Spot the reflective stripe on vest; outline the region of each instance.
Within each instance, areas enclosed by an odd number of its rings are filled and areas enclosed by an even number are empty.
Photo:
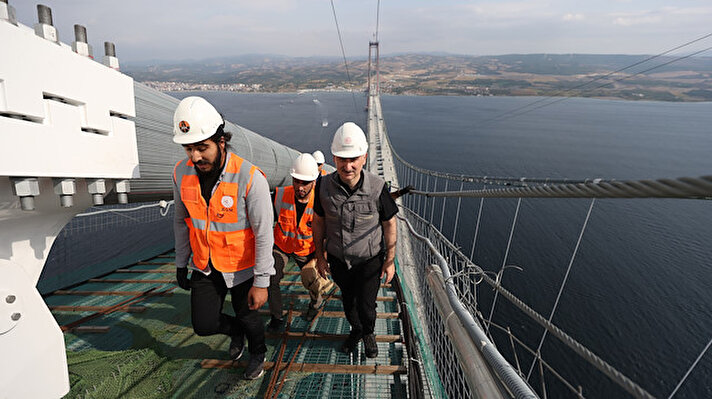
[[[312,190],[309,196],[309,200],[305,208],[298,226],[294,190],[293,186],[287,186],[275,189],[275,195],[274,204],[277,215],[277,222],[274,229],[274,236],[275,244],[284,252],[290,254],[294,254],[298,256],[305,256],[311,254],[315,249],[312,233],[311,224],[313,217],[313,213],[314,191]]]
[[[245,200],[250,188],[255,171],[262,173],[260,169],[232,153],[227,153],[226,165],[207,205],[202,195],[198,175],[191,160],[184,160],[177,163],[174,169],[174,178],[180,190],[180,197],[188,212],[190,217],[185,219],[190,233],[190,243],[193,255],[193,263],[202,270],[207,269],[209,259],[219,272],[234,272],[253,267],[255,263],[255,238],[247,216]]]

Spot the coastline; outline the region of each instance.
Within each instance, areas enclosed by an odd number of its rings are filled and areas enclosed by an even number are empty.
[[[480,94],[460,93],[446,90],[438,91],[415,91],[411,90],[394,92],[382,90],[381,94],[391,96],[446,97],[532,97],[569,98],[585,98],[603,100],[612,100],[638,102],[687,103],[699,103],[712,102],[712,99],[693,99],[682,97],[677,97],[670,99],[653,98],[646,96],[634,95],[624,96],[588,94],[563,96],[561,90],[533,92],[492,93]],[[178,88],[173,86],[169,88],[160,88],[150,82],[138,82],[167,94],[179,92],[230,92],[238,94],[293,94],[300,95],[310,93],[363,93],[364,89],[350,89],[342,87],[334,88],[318,88],[279,90],[242,90],[226,88],[211,84],[186,84],[187,87]]]

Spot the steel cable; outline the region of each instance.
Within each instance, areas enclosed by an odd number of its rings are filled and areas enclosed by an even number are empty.
[[[696,178],[688,177],[682,177],[675,179],[639,180],[600,182],[593,182],[573,184],[542,185],[538,186],[475,190],[430,192],[412,190],[411,193],[431,197],[464,197],[487,198],[672,198],[695,199],[712,199],[712,174]]]
[[[655,55],[651,56],[627,66],[605,74],[583,83],[575,86],[569,89],[557,91],[554,94],[514,109],[505,112],[495,116],[482,122],[483,124],[505,120],[508,115],[516,116],[521,115],[528,112],[517,113],[517,112],[541,103],[558,97],[563,94],[569,93],[616,74],[627,70],[670,53],[674,51],[711,37],[712,33],[709,33],[698,38]],[[631,77],[661,67],[688,57],[688,55],[675,59],[667,63],[662,64],[644,71],[628,76]],[[560,101],[553,101],[542,106],[533,109],[536,109],[553,104]],[[710,48],[703,50],[701,51],[706,51]],[[567,96],[564,98],[571,98]]]
[[[522,312],[548,331],[568,347],[632,395],[638,398],[654,398],[650,393],[609,364],[548,320],[510,292],[485,273],[481,273],[483,280]],[[431,233],[444,245],[450,248],[452,252],[458,256],[466,259],[462,253],[428,222],[408,208],[404,208],[412,216],[431,228]],[[406,218],[398,216],[401,220],[405,221],[414,236],[419,237]],[[467,267],[477,270],[483,270],[479,266],[467,260]],[[443,258],[438,252],[437,258]],[[436,250],[430,243],[431,250]]]
[[[338,36],[340,46],[344,62],[347,78],[350,85],[353,85],[350,75],[348,67],[347,59],[346,57],[342,38],[334,5],[333,0],[330,0],[332,10],[334,18]],[[353,91],[353,87],[351,87],[350,90],[352,97],[354,109],[354,116],[357,117],[359,115],[354,92]]]

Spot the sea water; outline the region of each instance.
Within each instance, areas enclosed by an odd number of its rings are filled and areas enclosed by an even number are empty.
[[[409,162],[423,168],[475,176],[629,179],[652,179],[712,175],[712,103],[674,103],[585,99],[545,99],[533,97],[447,97],[381,96],[385,121],[395,151]],[[654,395],[667,398],[712,336],[712,202],[706,200],[604,199],[596,201],[552,322]],[[434,216],[434,222],[448,238],[454,236],[463,253],[470,255],[474,243],[474,263],[496,273],[505,263],[522,269],[507,268],[502,284],[547,318],[550,313],[590,205],[591,199],[523,199],[506,262],[504,257],[516,207],[517,199],[485,199],[477,239],[473,236],[480,200],[462,200],[457,233],[453,227],[458,199],[411,201]],[[302,152],[323,151],[330,164],[330,138],[341,123],[352,120],[365,127],[365,95],[348,93],[240,94],[221,92],[200,92],[230,120]],[[542,357],[575,386],[581,385],[586,397],[627,397],[626,393],[551,336],[546,337]],[[512,328],[513,332],[532,348],[536,348],[544,331],[499,297],[493,322]],[[712,397],[712,352],[706,353],[675,397]],[[492,304],[492,290],[484,286],[478,288],[479,305],[486,317]],[[545,381],[551,397],[569,396],[566,389],[548,374]],[[426,190],[443,190],[446,182],[423,178],[412,183]],[[532,359],[518,350],[524,373],[528,372]],[[512,360],[507,341],[501,340],[499,349]],[[541,386],[536,370],[529,383]],[[449,182],[448,190],[460,190],[459,183]],[[197,93],[173,93],[180,98]],[[473,184],[463,189],[482,188]]]

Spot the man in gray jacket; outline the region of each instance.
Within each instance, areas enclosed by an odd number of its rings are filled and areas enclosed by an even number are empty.
[[[262,376],[266,347],[262,320],[257,311],[267,301],[270,276],[275,274],[272,252],[273,242],[273,213],[267,180],[260,169],[228,150],[231,134],[224,131],[224,119],[210,103],[199,97],[187,97],[180,102],[174,114],[174,142],[182,145],[188,157],[175,165],[173,177],[175,212],[174,227],[178,286],[191,292],[191,317],[194,330],[200,336],[224,334],[232,338],[229,349],[230,359],[237,360],[243,354],[245,336],[249,344],[250,359],[244,373],[245,378],[254,379]],[[231,301],[236,317],[221,312],[227,292],[231,293]],[[188,280],[188,266],[194,270]]]
[[[318,179],[315,191],[313,230],[316,247],[317,269],[324,278],[329,270],[341,291],[344,310],[351,327],[349,336],[341,347],[344,352],[352,352],[362,338],[366,357],[373,358],[379,354],[374,334],[376,315],[376,299],[381,279],[385,276],[386,282],[390,282],[395,272],[394,260],[397,235],[395,214],[398,210],[386,187],[384,180],[374,174],[363,170],[366,161],[368,145],[364,132],[354,123],[346,122],[336,132],[331,147],[337,171]]]

